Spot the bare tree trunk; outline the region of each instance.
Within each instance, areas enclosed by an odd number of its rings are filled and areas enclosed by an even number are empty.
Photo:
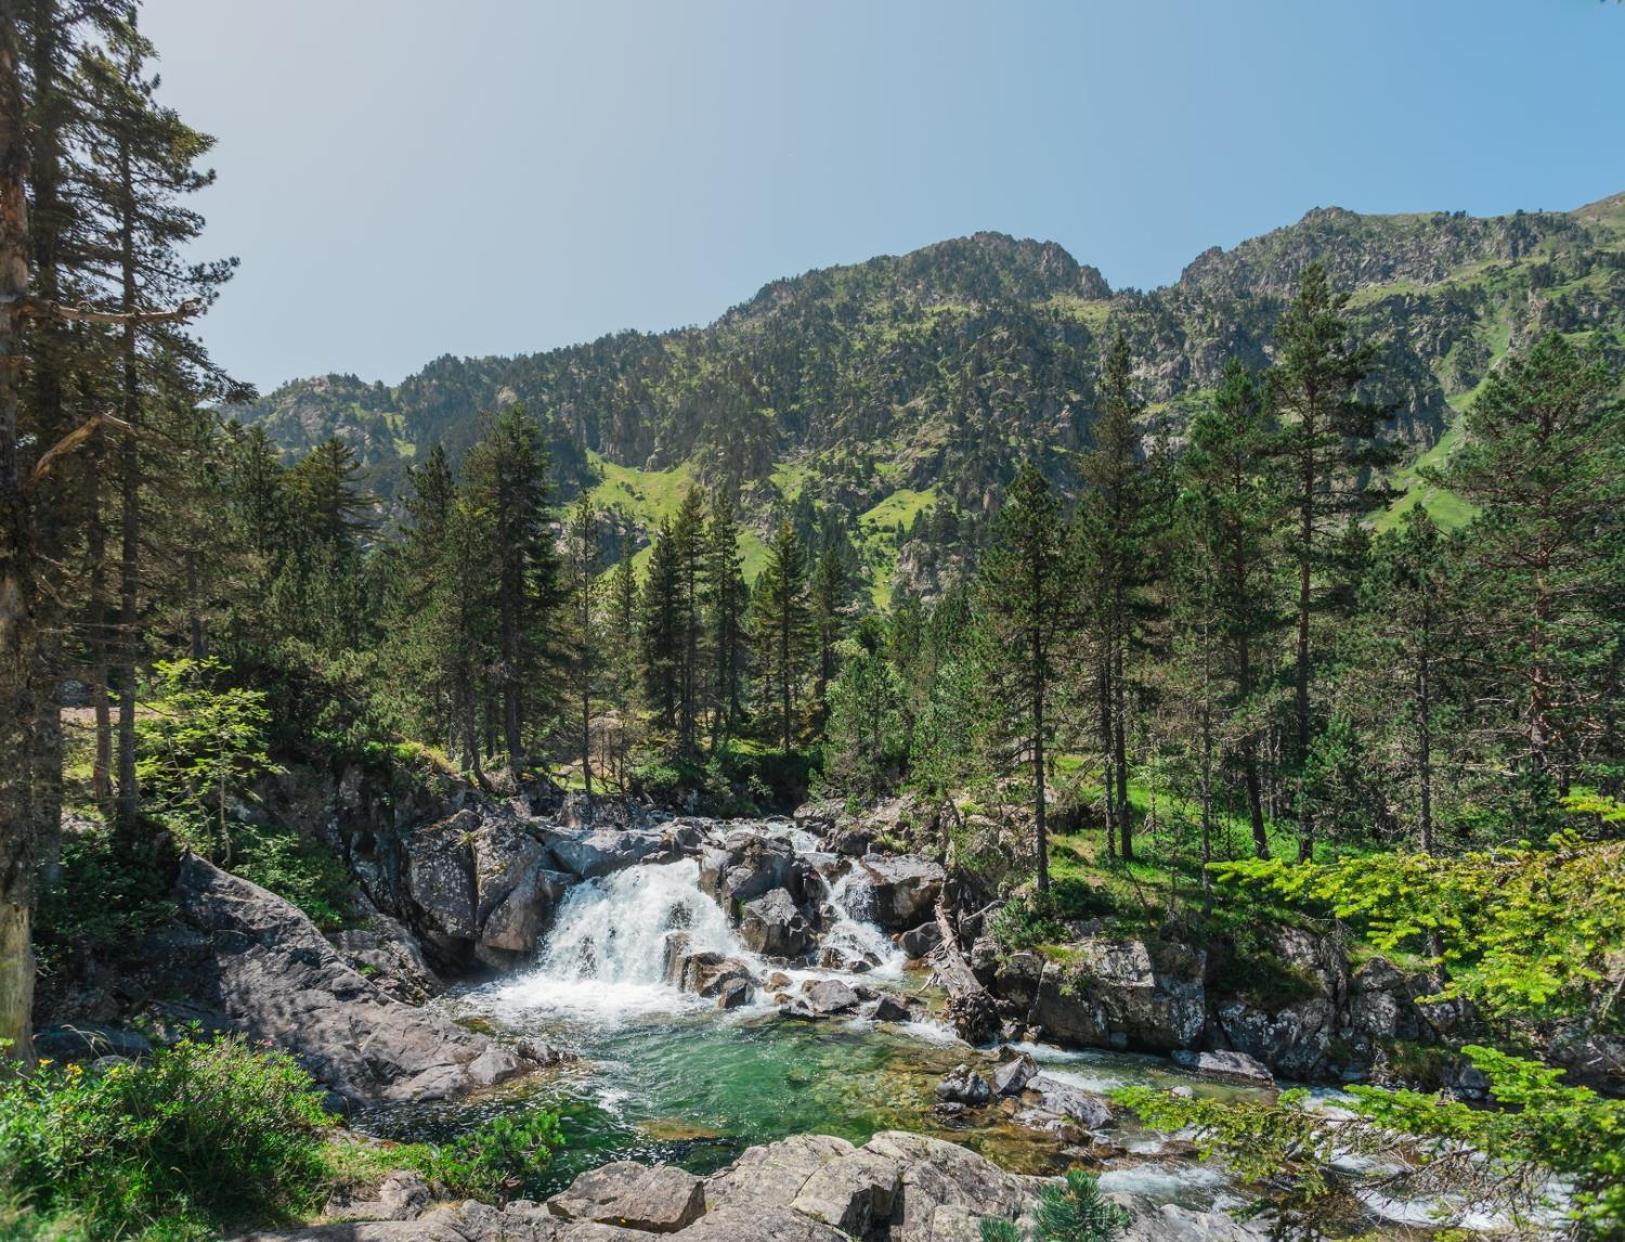
[[[1117,814],[1121,836],[1121,856],[1125,861],[1132,860],[1134,853],[1132,812],[1129,799],[1126,754],[1126,729],[1127,701],[1125,679],[1125,663],[1126,629],[1119,616],[1114,651],[1113,688],[1114,699],[1113,720],[1113,753],[1116,777]]]
[[[9,758],[0,764],[0,1059],[20,1059],[25,1069],[33,1065],[31,1014],[35,973],[32,945],[37,814],[33,801],[36,715],[39,705],[38,599],[35,581],[34,517],[23,464],[19,425],[18,373],[23,351],[21,307],[29,292],[25,117],[16,46],[17,16],[15,0],[0,0],[0,752]]]
[[[1045,686],[1042,671],[1044,658],[1042,636],[1035,626],[1032,633],[1032,656],[1034,664],[1032,707],[1034,727],[1032,759],[1035,794],[1035,839],[1038,892],[1047,894],[1050,884],[1048,850],[1048,835],[1044,736],[1045,724]]]
[[[1102,785],[1106,843],[1109,857],[1115,857],[1117,853],[1117,823],[1111,738],[1112,702],[1110,647],[1103,645],[1097,668],[1097,681],[1099,728],[1102,763]]]
[[[119,694],[117,742],[117,824],[126,844],[133,843],[139,811],[139,791],[136,770],[136,673],[138,649],[138,601],[140,562],[140,449],[136,430],[141,419],[136,325],[133,319],[124,322],[121,339],[122,379],[122,417],[127,427],[120,441],[119,472],[121,502],[120,599],[116,671]],[[136,311],[135,208],[130,154],[127,139],[121,138],[119,150],[120,187],[122,192],[120,242],[122,290],[121,310],[128,315]]]

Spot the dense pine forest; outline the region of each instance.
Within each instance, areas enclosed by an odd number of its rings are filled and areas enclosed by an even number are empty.
[[[0,1041],[0,1236],[191,1238],[316,1220],[328,1198],[409,1169],[440,1199],[514,1203],[554,1193],[545,1172],[579,1141],[558,1103],[389,1147],[344,1141],[332,1110],[357,1100],[329,1061],[175,982],[118,983],[196,949],[198,886],[275,902],[282,936],[393,1005],[529,963],[575,882],[604,883],[545,830],[794,817],[827,833],[810,856],[918,859],[942,875],[934,909],[863,908],[947,989],[943,1020],[972,1044],[1042,1043],[1200,1057],[1246,1054],[1266,1080],[1347,1086],[1343,1109],[1324,1111],[1301,1089],[1231,1097],[1130,1085],[1112,1105],[1220,1160],[1274,1236],[1377,1235],[1349,1209],[1358,1160],[1529,1236],[1623,1236],[1625,1214],[1625,196],[1563,214],[1365,216],[1334,209],[1196,261],[1167,289],[1117,291],[1058,246],[985,234],[775,282],[710,325],[511,358],[440,359],[394,387],[335,375],[256,394],[210,359],[206,313],[232,280],[196,208],[214,142],[165,105],[155,57],[127,0],[15,0],[0,15]],[[1113,1011],[1102,945],[1196,954],[1197,1026],[1174,1036]],[[1032,1238],[1110,1238],[1130,1221],[1081,1173],[1048,1189]],[[756,889],[711,893],[765,959],[813,962],[779,930],[750,940]],[[145,1033],[91,1065],[63,1030],[136,1027]],[[396,987],[385,921],[436,986]],[[1375,996],[1409,1016],[1381,1028],[1328,1018]],[[471,903],[460,925],[425,895],[467,875]],[[1020,1237],[1018,1196],[965,1237]],[[797,1237],[905,1237],[843,1217]],[[495,910],[520,890],[535,903],[498,938]],[[523,855],[532,887],[483,895]],[[459,1048],[492,1032],[448,1023],[432,1039]],[[1161,1006],[1177,969],[1155,964],[1144,986]],[[832,917],[781,876],[816,932]]]

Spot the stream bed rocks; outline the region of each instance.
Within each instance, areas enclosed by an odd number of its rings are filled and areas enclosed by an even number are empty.
[[[408,1219],[339,1221],[295,1230],[250,1234],[242,1242],[625,1242],[662,1236],[703,1242],[980,1242],[982,1218],[993,1217],[1030,1229],[1044,1179],[1006,1172],[980,1155],[954,1143],[903,1131],[882,1131],[861,1146],[830,1135],[804,1134],[747,1149],[732,1165],[707,1178],[696,1177],[677,1168],[621,1161],[581,1174],[570,1187],[542,1203],[518,1201],[499,1209],[472,1203],[442,1205]],[[1197,1211],[1120,1194],[1110,1196],[1129,1210],[1128,1242],[1182,1242],[1199,1239],[1240,1240],[1267,1237],[1261,1225],[1242,1225],[1223,1213]],[[391,1204],[415,1200],[403,1192],[392,1196]]]

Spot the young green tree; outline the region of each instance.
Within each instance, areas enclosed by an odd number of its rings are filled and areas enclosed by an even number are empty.
[[[1029,463],[1020,470],[994,523],[991,542],[981,561],[976,581],[977,616],[985,646],[985,668],[989,679],[987,704],[1012,755],[1026,757],[1031,771],[1038,887],[1041,893],[1049,887],[1046,754],[1055,723],[1047,710],[1060,669],[1074,583],[1068,567],[1068,534],[1057,497],[1040,471]]]
[[[1392,461],[1392,449],[1377,438],[1390,411],[1360,399],[1356,390],[1374,366],[1376,346],[1358,338],[1347,310],[1348,294],[1335,291],[1323,265],[1313,262],[1303,271],[1300,292],[1275,325],[1276,361],[1268,376],[1271,405],[1281,424],[1279,450],[1283,461],[1284,509],[1292,515],[1285,538],[1297,572],[1293,718],[1297,762],[1308,762],[1314,724],[1311,696],[1313,662],[1312,619],[1317,609],[1327,536],[1385,502],[1387,493],[1369,483],[1370,471]],[[1310,857],[1314,839],[1314,807],[1301,795],[1297,809],[1302,858]]]
[[[823,779],[827,788],[837,793],[868,798],[878,797],[890,788],[908,751],[900,714],[900,678],[887,653],[885,626],[872,616],[860,623],[855,634],[839,643],[840,670],[828,690],[829,715],[825,731]]]
[[[1521,733],[1529,775],[1566,793],[1593,739],[1605,736],[1602,707],[1614,654],[1620,642],[1621,569],[1619,515],[1625,505],[1625,424],[1615,376],[1599,353],[1581,350],[1561,335],[1552,332],[1494,372],[1465,416],[1469,440],[1447,466],[1430,477],[1480,509],[1464,545],[1474,612],[1482,619],[1483,649],[1518,704],[1512,727]]]
[[[809,609],[817,649],[815,683],[813,692],[814,726],[821,729],[827,716],[827,690],[836,673],[836,649],[847,627],[852,595],[850,562],[850,545],[842,530],[837,537],[829,539],[813,564],[809,584]]]
[[[628,547],[610,577],[604,621],[604,639],[607,691],[614,708],[614,727],[609,746],[618,786],[625,792],[629,752],[635,736],[634,724],[639,700],[640,656],[641,639],[639,627],[639,588],[632,550]]]
[[[768,547],[768,560],[757,583],[752,601],[753,625],[759,652],[758,663],[764,686],[763,700],[776,708],[777,737],[783,754],[793,750],[797,728],[796,706],[805,675],[810,638],[805,545],[789,520],[781,521]]]
[[[676,560],[676,605],[675,609],[677,677],[677,750],[684,759],[693,759],[697,752],[698,729],[707,689],[702,662],[702,645],[706,635],[702,617],[706,522],[703,494],[698,487],[691,487],[685,495],[671,527],[672,550]]]

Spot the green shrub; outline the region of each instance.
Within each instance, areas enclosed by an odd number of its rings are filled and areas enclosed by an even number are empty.
[[[309,1076],[286,1054],[252,1048],[239,1037],[205,1043],[184,1040],[138,1064],[119,1064],[97,1073],[76,1065],[43,1067],[33,1076],[0,1080],[0,1201],[43,1218],[72,1217],[79,1235],[89,1239],[140,1236],[182,1239],[215,1237],[231,1225],[289,1218],[318,1204],[326,1181],[325,1140],[331,1121]]]
[[[324,931],[337,930],[351,919],[356,888],[344,863],[333,851],[320,842],[294,831],[263,828],[245,828],[238,830],[238,855],[233,871],[295,905]]]
[[[1129,1216],[1126,1210],[1103,1198],[1096,1177],[1074,1168],[1066,1174],[1063,1182],[1047,1184],[1040,1193],[1031,1242],[1109,1242],[1127,1227]],[[1022,1235],[1014,1224],[1001,1218],[983,1217],[980,1223],[981,1242],[1022,1242]]]
[[[107,964],[115,963],[140,940],[144,932],[166,921],[175,911],[169,875],[148,853],[130,854],[119,849],[112,831],[100,826],[64,838],[59,877],[41,891],[36,931],[42,978],[52,975],[67,955],[76,954]]]
[[[1042,944],[1067,940],[1071,934],[1064,921],[1111,916],[1116,908],[1110,895],[1079,879],[1067,878],[1056,882],[1046,894],[1037,893],[1007,902],[992,918],[989,930],[996,942],[1006,949],[1030,949]]]
[[[564,1142],[557,1112],[542,1110],[523,1116],[501,1115],[470,1129],[443,1146],[433,1148],[419,1170],[448,1198],[475,1198],[485,1202],[503,1203],[515,1198],[545,1198],[548,1190],[545,1182],[555,1154]]]

